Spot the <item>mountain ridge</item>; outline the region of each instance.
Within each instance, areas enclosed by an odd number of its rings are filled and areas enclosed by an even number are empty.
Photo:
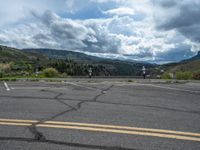
[[[188,59],[182,61],[189,61],[200,60],[200,51],[198,51],[196,55]]]
[[[196,55],[188,59],[183,60],[179,62],[174,63],[164,64],[162,67],[169,72],[185,71],[196,72],[200,71],[200,50]]]
[[[142,66],[145,65],[146,68],[154,68],[155,65],[151,64],[137,62],[133,62],[118,60],[97,57],[84,54],[79,52],[67,51],[63,50],[43,49],[25,49],[19,50],[21,49],[10,48],[5,46],[1,46],[0,56],[0,63],[3,62],[9,63],[12,62],[16,62],[18,67],[16,68],[28,68],[30,64],[31,65],[33,69],[32,70],[39,65],[40,70],[42,70],[48,67],[53,67],[55,68],[62,73],[66,72],[70,75],[86,75],[86,70],[90,67],[94,68],[95,75],[111,75],[115,76],[116,75],[127,76],[131,75],[132,76],[140,75]],[[25,66],[26,67],[21,67],[21,65]],[[5,55],[1,55],[1,53],[4,54]],[[79,70],[81,70],[81,74],[80,72]],[[12,55],[9,54],[11,53]]]
[[[154,74],[157,67],[162,68],[167,72],[186,71],[192,71],[192,72],[200,70],[200,52],[199,52],[194,56],[186,60],[183,60],[179,62],[175,63],[170,63],[161,65],[132,61],[127,60],[127,61],[123,60],[103,58],[92,56],[79,52],[70,51],[64,50],[59,50],[43,48],[39,49],[29,48],[31,49],[20,49],[12,48],[5,46],[0,46],[0,63],[3,62],[16,62],[20,64],[22,62],[26,64],[31,64],[34,68],[36,64],[38,59],[40,60],[40,64],[44,69],[45,65],[46,67],[50,66],[52,61],[58,63],[57,61],[61,60],[61,62],[65,62],[70,60],[74,60],[73,64],[78,65],[91,66],[96,67],[97,70],[102,70],[99,72],[110,72],[106,74],[115,75],[140,75],[142,66],[144,66],[148,69],[150,73]]]

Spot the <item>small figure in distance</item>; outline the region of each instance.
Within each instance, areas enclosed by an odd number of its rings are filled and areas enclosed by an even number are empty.
[[[144,65],[142,68],[143,78],[146,79],[146,69]]]
[[[89,73],[89,78],[92,78],[92,68],[90,67],[88,71]]]

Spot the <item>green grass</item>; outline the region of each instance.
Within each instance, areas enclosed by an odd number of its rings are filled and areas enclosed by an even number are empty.
[[[200,60],[194,60],[196,61],[185,62],[173,64],[163,65],[163,67],[167,67],[164,69],[168,71],[166,72],[176,72],[181,71],[185,72],[186,71],[195,72],[200,71]]]
[[[18,79],[16,78],[10,77],[12,78],[0,78],[0,81],[16,81]]]
[[[165,79],[168,80],[172,79],[171,75],[168,73],[164,73],[161,77],[161,79]]]
[[[192,79],[192,75],[193,76],[191,72],[187,71],[183,72],[180,71],[176,73],[176,79],[181,80],[187,80]]]

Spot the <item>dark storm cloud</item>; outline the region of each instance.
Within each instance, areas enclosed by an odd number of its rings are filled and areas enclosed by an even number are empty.
[[[157,1],[157,0],[153,2],[156,2],[154,3],[159,2],[157,3],[163,7],[167,7],[166,8],[172,7],[176,5],[177,5],[177,1],[173,0],[169,0]]]
[[[107,28],[101,27],[104,25],[99,24],[98,21],[94,21],[92,22],[87,24],[86,26],[90,27],[94,32],[95,30],[95,37],[96,41],[91,41],[85,40],[84,43],[86,43],[87,47],[83,49],[86,51],[95,52],[106,53],[104,52],[113,53],[118,53],[119,49],[121,46],[121,42],[115,34],[110,34]]]
[[[104,53],[108,52],[106,53],[118,53],[119,48],[121,45],[121,41],[117,39],[114,38],[116,37],[112,37],[108,35],[109,36],[101,37],[95,37],[97,38],[97,42],[94,43],[87,40],[83,42],[88,46],[84,48],[84,51],[95,52]]]
[[[41,16],[35,13],[33,13],[34,16],[40,19],[43,24],[44,30],[48,32],[49,33],[39,33],[39,35],[35,35],[34,38],[35,42],[39,43],[42,45],[43,42],[47,40],[47,38],[51,39],[61,48],[65,48],[73,50],[76,49],[84,47],[86,47],[86,46],[83,42],[83,41],[88,35],[92,34],[90,29],[87,29],[85,26],[78,23],[70,19],[63,19],[58,16],[55,14],[49,11],[47,11],[42,15]]]
[[[155,16],[157,24],[157,26],[159,29],[170,30],[174,29],[178,31],[184,35],[186,37],[196,42],[200,42],[200,1],[198,0],[179,0],[181,1],[173,0],[165,0],[161,2],[157,0],[154,0],[154,4],[159,6],[161,9],[162,13],[156,13]]]
[[[200,42],[200,24],[194,24],[196,25],[191,25],[193,26],[179,28],[179,30],[182,34],[191,39],[194,41],[198,42],[199,44]]]
[[[112,34],[109,34],[107,30],[103,29],[102,28],[101,30],[102,26],[98,24],[98,21],[93,21],[89,22],[85,25],[83,21],[78,20],[66,19],[60,17],[53,13],[49,11],[46,11],[43,15],[39,15],[34,12],[32,13],[36,18],[40,19],[43,24],[45,31],[48,31],[48,33],[38,33],[40,34],[34,36],[33,38],[35,43],[42,46],[43,47],[48,45],[49,44],[53,45],[57,43],[57,46],[64,49],[76,50],[80,50],[92,52],[96,52],[103,53],[107,52],[112,53],[118,53],[119,47],[121,46],[120,43],[121,42],[117,37]],[[52,42],[47,42],[48,39],[48,41],[52,40]]]
[[[179,61],[184,59],[188,59],[187,58],[192,56],[195,54],[190,50],[191,48],[191,46],[187,45],[179,45],[175,48],[173,48],[165,52],[158,52],[156,58],[157,56],[157,60],[160,61],[164,61],[162,60],[169,61]]]

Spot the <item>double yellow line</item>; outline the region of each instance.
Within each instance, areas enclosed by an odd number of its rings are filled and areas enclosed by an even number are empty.
[[[184,140],[195,141],[200,142],[200,133],[183,132],[179,131],[165,130],[158,129],[142,128],[135,127],[121,126],[108,125],[96,124],[81,123],[71,122],[48,121],[41,123],[39,121],[33,120],[26,120],[8,119],[0,119],[0,125],[22,126],[30,126],[35,123],[36,127],[51,128],[67,129],[76,130],[80,130],[96,132],[102,132],[113,133],[122,134],[137,135],[154,137],[165,138],[173,139]]]

